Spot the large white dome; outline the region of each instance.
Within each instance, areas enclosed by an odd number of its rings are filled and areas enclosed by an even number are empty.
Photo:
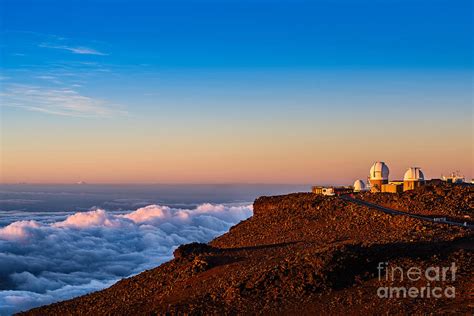
[[[361,180],[356,180],[353,185],[354,189],[355,192],[364,191],[366,187],[364,182]]]
[[[389,173],[389,169],[385,163],[383,162],[375,162],[370,169],[369,179],[372,180],[388,180]]]
[[[404,181],[424,181],[424,175],[419,167],[411,167],[405,172],[404,177]]]

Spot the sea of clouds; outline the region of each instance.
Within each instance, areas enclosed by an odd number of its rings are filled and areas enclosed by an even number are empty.
[[[101,209],[95,209],[91,211],[47,216],[39,216],[34,220],[18,220],[0,229],[0,315],[5,315],[81,295],[108,287],[121,279],[154,267],[172,258],[172,253],[177,246],[195,241],[206,242],[228,231],[230,227],[252,215],[252,205],[244,204],[214,204],[204,203],[193,209],[183,209],[157,205],[151,205],[129,212],[111,212]]]

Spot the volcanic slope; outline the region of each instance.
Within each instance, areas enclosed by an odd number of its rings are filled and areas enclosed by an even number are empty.
[[[254,204],[254,216],[235,226],[227,233],[206,244],[190,244],[179,247],[175,252],[175,259],[138,275],[118,282],[110,288],[70,300],[31,310],[27,315],[129,315],[134,314],[147,315],[167,313],[174,314],[266,314],[270,313],[291,314],[332,314],[431,313],[470,313],[474,307],[469,296],[473,289],[473,251],[474,237],[472,231],[464,228],[422,221],[404,216],[393,216],[332,197],[319,196],[309,193],[296,193],[291,195],[258,198]],[[429,282],[424,276],[418,281],[379,278],[377,267],[380,262],[388,262],[388,267],[399,267],[407,271],[411,266],[423,270],[431,266],[448,267],[455,263],[457,270],[454,280]],[[424,287],[428,282],[431,287],[455,287],[455,298],[379,298],[376,293],[380,287]],[[460,196],[450,201],[447,193],[446,202],[456,206]]]

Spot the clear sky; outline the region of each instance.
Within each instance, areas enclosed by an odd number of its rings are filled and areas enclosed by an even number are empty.
[[[401,177],[408,166],[420,166],[429,178],[457,170],[471,179],[473,162],[473,9],[471,0],[356,0],[272,1],[268,0],[172,1],[68,1],[64,0],[48,1],[0,0],[1,131],[0,182],[103,182],[219,183],[226,182],[279,183],[352,183],[355,178],[365,178],[372,163],[380,159],[389,165],[392,179]]]

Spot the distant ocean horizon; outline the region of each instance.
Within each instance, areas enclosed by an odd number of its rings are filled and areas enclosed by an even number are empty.
[[[259,184],[0,184],[0,315],[7,315],[31,308],[82,295],[105,288],[124,278],[154,267],[172,258],[172,253],[179,245],[192,242],[207,242],[228,231],[230,227],[251,216],[253,211],[252,202],[257,196],[284,194],[294,192],[309,191],[309,185]]]
[[[274,195],[300,191],[310,191],[310,185],[302,184],[241,184],[237,183],[221,184],[95,184],[33,184],[26,183],[22,184],[0,184],[0,228],[8,223],[8,212],[24,212],[24,216],[28,219],[28,212],[68,212],[87,211],[93,208],[101,208],[111,211],[118,211],[131,210],[148,205],[157,204],[180,208],[194,207],[203,203],[250,203],[261,195]]]

